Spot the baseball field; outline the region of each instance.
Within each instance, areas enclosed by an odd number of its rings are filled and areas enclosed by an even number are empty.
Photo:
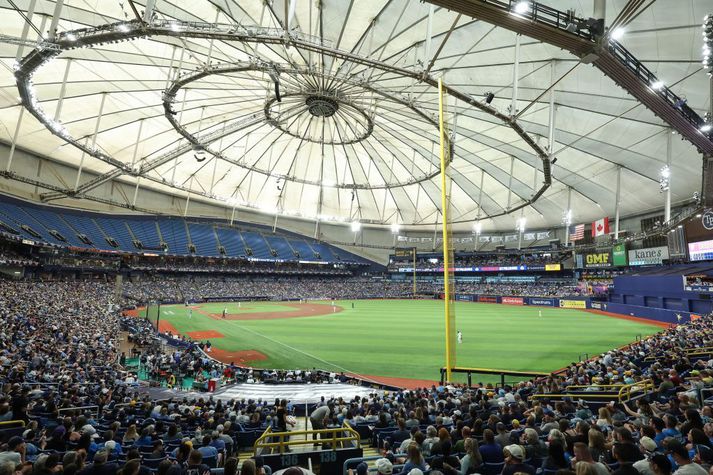
[[[245,302],[163,305],[160,309],[160,329],[172,331],[202,341],[210,340],[212,347],[211,356],[220,360],[260,368],[318,368],[338,372],[342,371],[410,386],[419,381],[433,381],[439,379],[439,369],[444,363],[444,322],[442,301],[418,300],[361,300],[357,301],[283,302]],[[659,326],[640,321],[581,310],[459,302],[456,306],[457,329],[462,333],[462,342],[457,345],[457,366],[547,372],[558,369],[586,354],[591,356],[661,330]],[[496,377],[476,377],[475,381],[492,380]]]

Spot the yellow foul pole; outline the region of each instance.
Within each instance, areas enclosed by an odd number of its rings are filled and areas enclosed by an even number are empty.
[[[448,217],[447,213],[448,204],[446,168],[447,139],[444,118],[444,96],[442,78],[438,80],[439,96],[439,118],[440,140],[441,203],[442,205],[442,235],[443,255],[444,277],[444,306],[445,328],[445,352],[446,382],[451,382],[451,369],[453,366],[451,359],[451,347],[453,344],[451,332],[451,312],[449,271],[451,266],[448,233],[447,229]]]

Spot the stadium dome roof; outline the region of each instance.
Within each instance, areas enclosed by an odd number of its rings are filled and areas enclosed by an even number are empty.
[[[481,102],[485,93],[494,92],[493,108],[506,115],[511,104],[516,34],[510,31],[417,0],[326,0],[316,1],[157,0],[153,22],[173,34],[141,33],[129,0],[65,0],[57,30],[67,49],[48,55],[32,74],[28,98],[56,130],[55,134],[25,111],[16,146],[115,179],[121,180],[169,193],[201,195],[213,202],[314,219],[381,224],[425,225],[437,222],[440,206],[440,177],[438,173],[437,88],[423,77],[442,78],[449,87]],[[538,146],[548,149],[549,95],[542,93],[562,75],[555,88],[555,158],[551,187],[532,205],[522,209],[529,229],[560,226],[570,193],[574,224],[613,215],[618,170],[621,166],[621,214],[625,216],[660,208],[659,171],[666,163],[667,126],[601,72],[561,49],[521,36],[517,108],[522,110],[535,100],[517,121]],[[465,229],[480,217],[487,230],[513,230],[521,211],[489,219],[523,203],[535,194],[543,180],[541,160],[522,136],[498,118],[451,96],[446,103],[455,140],[452,166],[452,219]],[[706,0],[652,1],[628,26],[620,42],[702,116],[708,108],[708,80],[700,65],[702,41],[699,27],[711,4]],[[33,43],[17,49],[26,21],[10,4],[15,3],[26,16],[30,0],[0,1],[2,19],[0,103],[0,139],[10,143],[23,108],[13,74],[13,64],[32,50]],[[671,184],[674,203],[688,200],[700,186],[701,158],[692,144],[674,139]],[[84,48],[82,33],[65,32],[108,24],[121,35]],[[42,32],[49,30],[56,2],[38,0],[31,22]],[[590,0],[555,1],[557,9],[573,8],[580,17],[592,16]],[[607,21],[615,18],[627,1],[608,2]],[[97,154],[98,158],[66,143],[63,134]],[[79,191],[91,195],[93,182],[79,182]],[[182,35],[189,29],[206,31],[203,35]],[[39,37],[30,27],[29,44]],[[144,0],[133,4],[143,10]]]

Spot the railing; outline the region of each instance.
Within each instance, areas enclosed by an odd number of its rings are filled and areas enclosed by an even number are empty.
[[[642,63],[617,41],[609,38],[608,51],[639,78],[643,82],[651,88],[653,92],[657,94],[665,100],[669,105],[678,110],[685,119],[697,128],[700,128],[704,123],[703,119],[685,103],[685,101],[664,85],[656,89],[651,86],[659,81],[657,77]]]
[[[15,427],[25,427],[26,423],[22,420],[11,420],[9,421],[4,421],[0,422],[0,429],[4,429],[6,428],[11,429]],[[12,427],[5,427],[7,426],[14,426]]]
[[[62,408],[58,410],[58,414],[60,415],[64,412],[77,411],[84,411],[91,410],[91,412],[96,416],[100,415],[99,414],[99,407],[96,405],[90,405],[86,406],[82,406],[74,407]]]
[[[501,386],[505,386],[506,382],[505,377],[508,376],[523,377],[532,378],[545,377],[549,376],[549,373],[542,372],[520,371],[486,368],[477,368],[455,367],[450,369],[452,373],[465,373],[467,376],[467,383],[469,387],[472,386],[472,374],[499,375],[501,379],[500,384]],[[445,384],[446,368],[440,368],[441,380],[441,384]]]
[[[533,399],[542,399],[556,397],[569,397],[573,399],[591,400],[594,399],[604,399],[611,400],[615,394],[619,402],[625,402],[630,400],[636,396],[645,394],[654,390],[654,385],[652,381],[648,379],[630,384],[603,384],[581,385],[574,385],[568,386],[562,393],[545,393],[529,395]]]
[[[330,445],[332,450],[336,450],[339,446],[344,447],[345,443],[358,448],[360,445],[360,437],[357,431],[352,428],[347,422],[342,427],[313,430],[304,430],[285,432],[272,432],[272,428],[268,427],[265,431],[256,441],[254,445],[255,456],[261,454],[263,450],[268,449],[271,451],[276,448],[280,454],[284,453],[286,448],[290,446],[301,446],[306,445],[311,446],[318,442],[321,445]],[[313,439],[308,436],[313,435],[319,436],[326,435],[329,437],[322,437],[318,439]],[[295,436],[305,436],[305,438],[296,441]],[[271,442],[276,439],[279,441]]]
[[[570,12],[562,12],[534,1],[529,3],[528,8],[521,13],[516,13],[516,7],[520,0],[477,0],[481,3],[491,5],[499,9],[534,22],[549,26],[569,35],[575,36],[596,45],[600,38],[592,33],[590,24],[592,19],[588,20],[577,17]],[[684,119],[698,129],[704,124],[704,120],[679,97],[664,84],[655,90],[652,86],[660,80],[635,57],[618,42],[609,37],[603,37],[608,42],[607,49],[616,59],[654,92],[667,102],[670,106],[678,111]]]

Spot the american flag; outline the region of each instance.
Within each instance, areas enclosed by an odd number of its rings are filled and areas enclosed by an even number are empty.
[[[584,224],[580,224],[578,225],[574,225],[569,227],[569,237],[570,241],[575,241],[580,240],[584,238],[584,230],[585,226]]]

